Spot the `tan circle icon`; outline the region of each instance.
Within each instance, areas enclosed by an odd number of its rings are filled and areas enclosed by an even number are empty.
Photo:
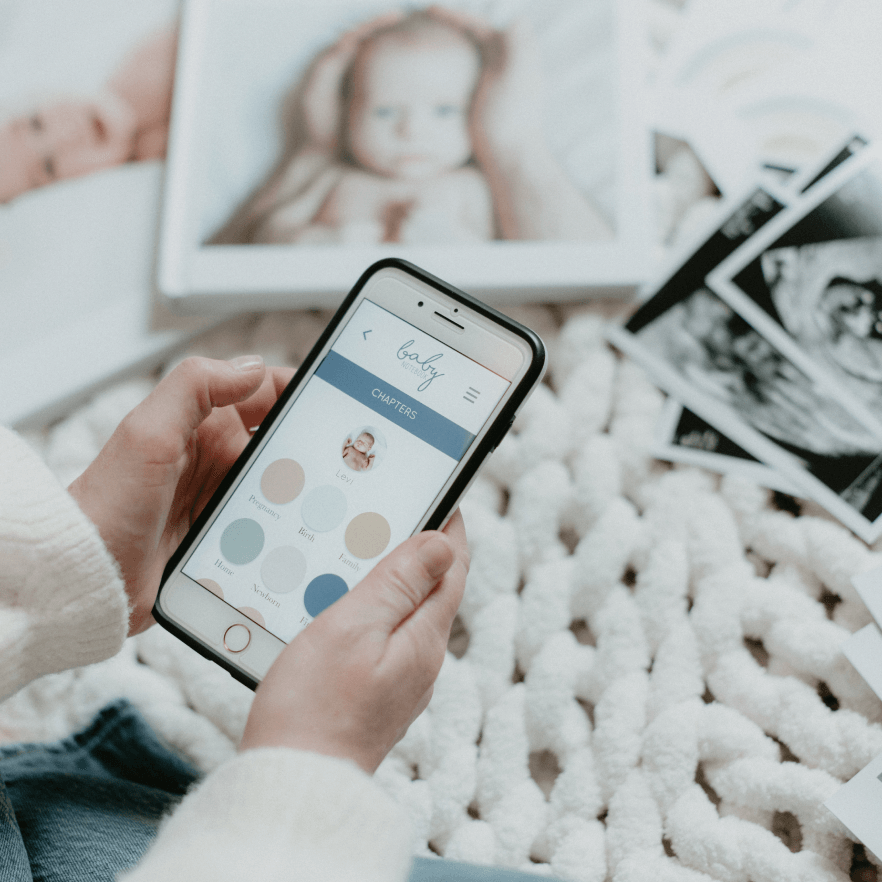
[[[372,512],[367,512],[356,516],[347,526],[344,539],[346,547],[353,556],[362,559],[370,559],[382,553],[389,543],[391,536],[391,529],[389,523],[382,515]]]
[[[304,471],[300,464],[291,459],[284,458],[275,461],[266,468],[261,478],[261,492],[269,502],[280,505],[288,503],[295,499],[302,491],[305,481]]]
[[[264,618],[260,612],[252,607],[244,606],[237,608],[240,612],[262,627],[267,627]]]
[[[221,599],[224,599],[224,594],[222,588],[215,580],[208,578],[202,578],[196,581]]]

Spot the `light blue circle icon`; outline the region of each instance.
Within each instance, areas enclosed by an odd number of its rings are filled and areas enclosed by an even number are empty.
[[[316,532],[327,532],[337,527],[342,521],[346,512],[346,498],[340,489],[331,485],[323,485],[312,490],[303,500],[301,511],[302,518],[307,527]]]

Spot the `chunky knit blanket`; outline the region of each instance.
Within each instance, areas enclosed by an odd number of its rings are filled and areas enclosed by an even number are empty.
[[[378,770],[377,779],[406,807],[415,827],[414,852],[517,867],[584,882],[656,880],[781,882],[875,878],[875,866],[821,802],[882,751],[882,705],[844,658],[839,647],[870,618],[850,583],[852,576],[879,564],[880,556],[818,509],[738,480],[655,461],[649,451],[662,396],[640,370],[605,342],[605,327],[622,308],[596,304],[572,308],[535,307],[512,311],[547,338],[550,372],[462,505],[474,557],[466,593],[431,704]],[[127,696],[167,739],[208,770],[233,753],[248,711],[252,693],[159,628],[153,628],[104,664],[44,678],[0,706],[0,733],[6,739],[54,739],[83,724],[110,699]],[[155,377],[115,385],[50,429],[30,437],[63,482],[71,480],[90,461],[123,415],[153,387]],[[237,318],[192,345],[189,352],[224,357],[256,350],[274,363],[300,361],[327,317],[303,312]]]
[[[407,807],[415,829],[414,852],[515,867],[583,882],[700,882],[839,882],[876,879],[876,864],[821,803],[882,750],[882,706],[841,653],[842,642],[871,619],[850,583],[853,576],[879,564],[881,557],[816,507],[729,477],[657,462],[649,452],[662,396],[643,373],[604,342],[607,323],[623,319],[623,306],[596,303],[580,307],[535,307],[510,311],[545,337],[551,354],[550,372],[462,505],[473,555],[466,593],[431,704],[376,773],[383,786]],[[234,753],[253,694],[158,627],[128,642],[118,656],[102,664],[41,679],[0,706],[0,739],[54,739],[84,725],[107,701],[123,696],[135,703],[158,731],[207,771]],[[151,375],[117,384],[30,440],[65,484],[85,469],[122,417],[148,393],[158,378]],[[269,363],[299,364],[329,316],[311,313],[276,313],[236,318],[179,352],[220,358],[259,351]],[[659,241],[688,240],[714,205],[696,197],[701,184],[688,161],[656,179]],[[678,2],[650,2],[652,44],[658,55],[677,26]]]

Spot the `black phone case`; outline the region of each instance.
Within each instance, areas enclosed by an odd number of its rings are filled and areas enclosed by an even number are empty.
[[[443,522],[484,460],[495,448],[513,424],[516,412],[541,376],[545,366],[546,354],[543,342],[533,331],[409,262],[398,258],[386,258],[371,265],[362,275],[343,301],[305,360],[223,480],[166,565],[152,612],[158,623],[200,654],[224,668],[230,675],[252,689],[257,689],[258,682],[203,645],[188,632],[182,629],[163,614],[158,603],[159,595],[175,567],[188,552],[192,544],[263,438],[267,434],[305,376],[311,372],[323,348],[370,277],[381,269],[394,268],[403,271],[504,327],[528,343],[533,357],[529,369],[484,437],[470,454],[467,463],[438,505],[423,530],[437,529]]]

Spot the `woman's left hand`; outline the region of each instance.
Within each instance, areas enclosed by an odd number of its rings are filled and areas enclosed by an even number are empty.
[[[153,623],[151,612],[164,566],[250,438],[250,429],[260,424],[294,373],[290,368],[266,369],[260,356],[244,356],[229,362],[196,357],[186,359],[158,384],[148,397],[125,417],[93,463],[68,489],[85,514],[95,523],[104,542],[119,565],[132,608],[129,626],[130,635],[141,632]]]

